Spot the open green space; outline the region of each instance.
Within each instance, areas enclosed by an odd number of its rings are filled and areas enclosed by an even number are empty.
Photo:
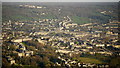
[[[74,59],[84,63],[93,63],[98,64],[102,64],[103,62],[97,59],[90,58],[86,57],[80,57],[76,59],[75,57]]]
[[[89,18],[85,17],[73,16],[71,17],[74,23],[81,24],[90,23]]]

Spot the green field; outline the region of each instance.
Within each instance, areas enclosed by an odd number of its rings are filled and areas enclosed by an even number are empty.
[[[90,23],[89,18],[85,17],[73,16],[71,17],[73,22],[79,24],[81,24]]]
[[[81,62],[86,63],[93,63],[98,64],[102,64],[103,62],[97,59],[90,58],[84,57],[83,57],[76,58],[78,59],[74,58],[75,59]]]

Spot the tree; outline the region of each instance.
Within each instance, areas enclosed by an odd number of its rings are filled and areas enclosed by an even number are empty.
[[[2,58],[2,68],[10,68],[10,63],[4,58]]]
[[[120,57],[116,57],[112,59],[111,58],[110,65],[112,67],[120,67]]]

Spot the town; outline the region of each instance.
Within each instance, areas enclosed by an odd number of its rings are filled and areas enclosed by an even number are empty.
[[[71,16],[69,15],[67,15],[60,18],[61,19],[56,18],[50,19],[51,18],[42,19],[31,21],[13,21],[9,19],[9,20],[4,22],[3,24],[2,33],[3,43],[2,47],[3,47],[2,51],[3,53],[3,57],[6,58],[10,65],[16,65],[21,66],[25,64],[26,65],[25,63],[23,64],[18,61],[15,56],[19,57],[19,59],[22,59],[24,57],[32,57],[40,55],[41,56],[40,52],[41,53],[42,53],[49,52],[45,54],[51,54],[55,53],[58,56],[55,56],[57,60],[56,61],[52,60],[54,64],[53,65],[53,66],[57,66],[74,67],[89,67],[91,68],[96,67],[109,68],[110,66],[107,62],[106,57],[109,57],[115,55],[120,56],[120,46],[118,36],[118,24],[120,24],[117,20],[113,20],[109,19],[107,23],[99,23],[95,21],[91,21],[94,19],[89,18],[89,23],[79,24],[74,22]],[[21,8],[38,9],[46,9],[49,7],[45,6],[25,5],[19,5],[17,6]],[[105,10],[98,13],[102,14],[106,14],[107,12],[111,13],[114,11],[107,11]],[[50,13],[44,12],[40,13],[37,13],[37,15],[45,15]],[[62,8],[57,9],[54,10],[57,10],[59,14],[62,13]],[[50,48],[51,48],[52,51],[46,50]],[[44,55],[44,54],[42,55],[43,57]],[[99,59],[103,58],[102,59],[102,60]],[[100,57],[95,57],[98,56]],[[93,58],[88,58],[91,57]]]

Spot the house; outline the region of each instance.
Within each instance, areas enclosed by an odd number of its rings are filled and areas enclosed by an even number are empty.
[[[66,50],[57,50],[54,52],[65,53],[70,53],[70,51]]]
[[[23,50],[27,50],[26,49],[24,45],[19,45],[19,49]]]
[[[65,49],[65,47],[60,47],[60,49]]]
[[[70,26],[73,27],[78,25],[75,23],[71,23],[73,24],[69,24],[65,25],[68,27]]]
[[[99,13],[106,14],[106,11],[103,11]]]
[[[44,45],[46,41],[39,39],[37,39],[39,43],[42,43]]]
[[[70,45],[74,45],[74,42],[70,42]]]
[[[89,50],[87,49],[80,49],[84,52],[89,52]]]
[[[120,45],[115,45],[112,47],[119,48],[120,48]]]
[[[13,65],[11,64],[15,64],[15,60],[10,60],[10,64]]]
[[[60,66],[62,65],[57,62],[55,63],[59,66]]]
[[[111,55],[113,54],[110,52],[106,52],[100,51],[96,53],[104,54]]]
[[[13,58],[9,56],[6,57],[7,59],[10,63],[11,64],[15,64],[15,60],[13,60]]]
[[[38,6],[35,8],[42,8],[44,7]]]
[[[69,63],[75,64],[76,62],[77,61],[72,61]]]
[[[20,57],[25,56],[25,54],[23,53],[18,53],[19,58]]]
[[[106,45],[102,44],[97,44],[96,47],[104,47]]]
[[[95,52],[88,52],[91,54],[95,54]]]
[[[6,60],[12,60],[13,58],[9,56],[5,57],[8,59]]]
[[[33,51],[25,51],[25,56],[29,56],[33,55]]]
[[[88,49],[92,49],[94,47],[90,46],[85,47]]]
[[[20,39],[12,40],[12,42],[16,42],[21,43],[19,42],[25,41],[32,40],[32,38],[23,38],[25,39]]]
[[[96,65],[93,64],[88,64],[88,67],[92,68]]]
[[[81,65],[82,64],[78,63],[78,66],[81,67]]]
[[[83,64],[83,67],[87,68],[88,66],[85,64]]]

